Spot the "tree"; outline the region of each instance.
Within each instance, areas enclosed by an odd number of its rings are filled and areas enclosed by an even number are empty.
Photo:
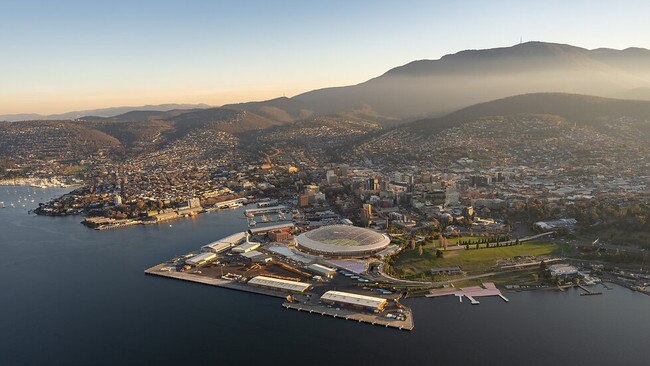
[[[439,233],[439,241],[442,247],[446,250],[447,248],[447,241],[445,236],[441,233],[440,235]]]

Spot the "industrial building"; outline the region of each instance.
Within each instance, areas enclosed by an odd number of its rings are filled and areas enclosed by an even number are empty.
[[[248,281],[249,285],[271,289],[276,290],[303,293],[311,288],[311,284],[307,283],[300,282],[287,280],[277,278],[262,276],[257,276]]]
[[[315,263],[304,268],[319,275],[325,276],[328,277],[332,277],[335,273],[336,275],[336,270],[333,268],[328,267]]]
[[[242,253],[240,255],[245,258],[253,262],[266,263],[267,263],[272,261],[272,257],[261,252],[254,250],[248,252]]]
[[[328,225],[299,235],[296,239],[296,243],[299,248],[308,252],[335,257],[366,257],[381,251],[387,247],[390,243],[390,238],[386,235],[370,229],[346,225]]]
[[[208,252],[219,253],[226,251],[226,250],[242,243],[246,240],[247,234],[246,232],[239,232],[203,246],[201,250],[204,252]]]
[[[260,243],[252,242],[247,242],[245,243],[240,245],[232,249],[233,252],[242,253],[246,253],[254,250],[260,247]]]
[[[282,224],[272,225],[269,226],[253,228],[249,229],[249,233],[252,235],[262,235],[266,234],[271,231],[286,229],[294,229],[295,225],[292,223],[286,223]]]
[[[333,305],[337,305],[375,312],[375,313],[383,311],[387,303],[387,299],[375,297],[357,294],[331,290],[326,292],[321,296],[320,300],[325,303]]]
[[[186,264],[193,266],[200,266],[216,259],[217,257],[218,256],[214,253],[210,252],[206,252],[199,254],[190,258],[185,261]]]

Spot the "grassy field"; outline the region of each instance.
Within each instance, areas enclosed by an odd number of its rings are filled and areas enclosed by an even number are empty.
[[[417,250],[406,249],[395,259],[392,267],[399,276],[409,279],[431,279],[430,270],[435,267],[459,266],[470,275],[480,273],[491,270],[495,265],[497,260],[526,255],[538,256],[557,255],[569,247],[563,244],[544,241],[533,241],[514,246],[474,250],[445,251],[444,258],[437,258],[435,250],[430,245],[425,247],[424,253],[420,256]]]
[[[331,244],[339,246],[354,246],[360,244],[356,241],[351,239],[326,239],[328,240],[323,240],[324,243]]]

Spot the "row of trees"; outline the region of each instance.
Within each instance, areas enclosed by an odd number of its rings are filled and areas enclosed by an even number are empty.
[[[491,242],[486,242],[483,247],[481,247],[481,243],[476,243],[471,246],[469,245],[471,244],[465,244],[466,250],[475,249],[480,249],[504,247],[511,246],[520,245],[521,243],[518,238],[513,241],[511,240],[503,242],[499,241],[497,237],[497,241],[493,243]]]
[[[511,236],[510,235],[507,235],[503,236],[498,236],[481,238],[464,240],[460,240],[457,242],[461,245],[476,244],[478,244],[497,243],[511,240]]]

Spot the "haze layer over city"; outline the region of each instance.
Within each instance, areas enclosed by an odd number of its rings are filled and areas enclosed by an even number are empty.
[[[0,58],[0,271],[1,365],[240,364],[390,365],[406,361],[413,364],[647,365],[650,334],[648,251],[650,243],[650,24],[645,20],[650,8],[644,1],[451,2],[435,1],[214,1],[61,2],[0,0],[0,46],[7,56]]]

